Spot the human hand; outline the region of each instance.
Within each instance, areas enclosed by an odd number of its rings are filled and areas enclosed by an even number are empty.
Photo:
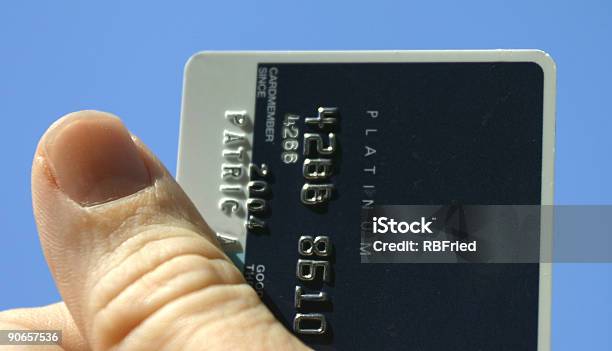
[[[40,308],[16,309],[0,313],[0,329],[48,330],[55,329],[63,331],[62,347],[32,346],[28,349],[61,350],[299,350],[308,349],[277,321],[220,248],[212,232],[187,196],[160,162],[141,141],[129,133],[118,118],[106,113],[94,111],[82,111],[67,115],[52,125],[39,142],[32,166],[32,193],[34,213],[44,254],[64,302]]]

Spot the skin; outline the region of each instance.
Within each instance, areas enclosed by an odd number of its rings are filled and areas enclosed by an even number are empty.
[[[161,163],[142,142],[128,131],[117,117],[100,111],[81,111],[64,116],[50,127],[39,142],[32,166],[32,188],[33,208],[42,248],[63,302],[43,307],[17,309],[0,312],[0,329],[46,330],[59,329],[63,331],[62,347],[43,346],[2,346],[8,350],[297,350],[308,349],[277,321],[221,250],[212,232],[186,195]]]

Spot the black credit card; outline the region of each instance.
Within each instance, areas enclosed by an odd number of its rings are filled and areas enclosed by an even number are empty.
[[[541,205],[549,183],[546,177],[553,152],[547,149],[548,125],[545,118],[545,84],[550,84],[540,62],[520,58],[508,60],[492,55],[485,60],[419,60],[415,62],[336,62],[277,59],[273,55],[258,60],[251,70],[254,96],[249,133],[249,172],[245,203],[246,243],[244,247],[243,274],[277,318],[307,344],[319,350],[542,350],[542,328],[548,330],[549,316],[541,314],[541,265],[537,263],[510,264],[398,263],[362,263],[360,241],[363,209],[386,205]]]

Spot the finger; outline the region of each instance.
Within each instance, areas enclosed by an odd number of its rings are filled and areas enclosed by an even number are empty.
[[[235,267],[220,250],[210,230],[182,190],[160,163],[139,141],[135,142],[118,118],[100,112],[84,111],[66,116],[52,126],[42,138],[33,163],[32,184],[34,210],[44,252],[59,290],[79,329],[94,350],[124,349],[129,350],[224,349],[295,349],[304,347],[268,311]]]
[[[62,333],[61,346],[53,347],[45,345],[44,350],[84,351],[88,350],[87,344],[81,335],[64,303],[57,303],[48,306],[33,308],[23,308],[4,311],[0,312],[0,330],[60,330]],[[33,350],[40,349],[41,346],[15,346],[12,348],[7,348],[7,350]]]

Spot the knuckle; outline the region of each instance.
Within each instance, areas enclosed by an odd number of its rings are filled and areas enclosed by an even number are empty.
[[[191,301],[191,296],[203,294],[211,301],[215,300],[215,291],[219,287],[241,285],[246,285],[240,273],[215,245],[195,234],[167,228],[161,235],[158,229],[152,232],[137,235],[106,259],[108,268],[97,275],[99,279],[93,284],[88,295],[88,313],[92,322],[89,327],[90,342],[102,350],[113,349],[142,325],[147,323],[163,310],[174,305],[174,310],[185,301]],[[159,339],[165,333],[152,333],[153,339]],[[152,330],[160,327],[153,326]]]

